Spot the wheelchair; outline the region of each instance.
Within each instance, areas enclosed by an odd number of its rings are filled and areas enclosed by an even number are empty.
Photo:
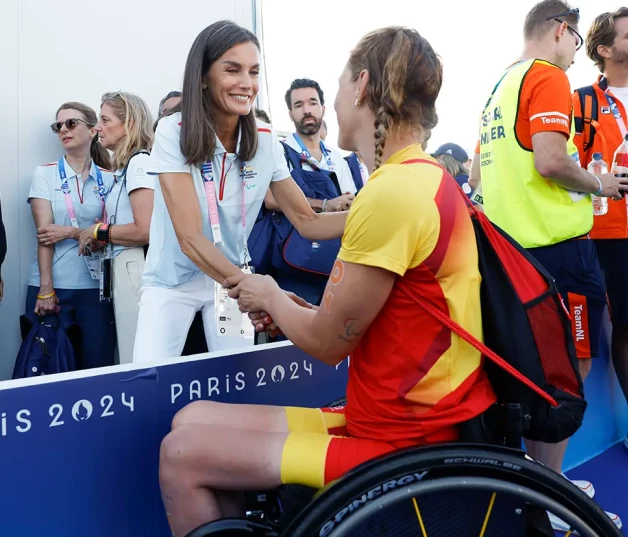
[[[622,534],[601,508],[568,480],[529,458],[521,449],[521,431],[509,425],[501,431],[493,427],[496,421],[491,419],[491,438],[478,434],[477,420],[471,429],[461,432],[462,442],[401,450],[364,463],[319,491],[298,486],[283,486],[275,491],[247,494],[247,516],[243,519],[224,519],[203,525],[190,533],[187,537],[346,537],[350,536],[393,537],[411,536],[426,537],[555,537],[547,516],[548,511],[565,521],[572,528],[565,536],[598,537],[618,537]],[[498,414],[497,422],[515,424],[522,422],[512,417],[521,412],[519,405],[509,405]],[[336,400],[330,407],[342,403]]]

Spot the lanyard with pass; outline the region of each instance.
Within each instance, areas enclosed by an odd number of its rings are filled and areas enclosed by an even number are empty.
[[[609,105],[611,111],[617,123],[619,129],[623,138],[625,138],[628,133],[627,127],[615,100],[611,94],[610,94],[608,89],[606,89],[605,94],[606,99]]]
[[[303,142],[298,134],[294,133],[294,137],[300,147],[302,152],[302,156],[307,163],[311,165],[318,170],[320,166],[314,157],[310,153]],[[325,146],[322,140],[320,140],[320,148],[323,155],[326,161],[327,167],[329,171],[335,171],[333,161],[331,160],[330,153]]]
[[[228,292],[219,282],[214,282],[215,292],[215,307],[217,335],[225,337],[242,337],[251,340],[254,336],[253,326],[247,314],[241,313],[236,300],[229,297]],[[215,246],[219,249],[223,249],[224,243],[221,231],[212,162],[210,160],[201,165],[201,174],[206,195],[210,223]],[[253,268],[248,265],[249,255],[247,241],[245,193],[245,176],[247,168],[247,163],[243,161],[241,169],[241,218],[243,233],[243,263],[240,268],[244,274],[252,274]]]
[[[65,169],[64,159],[62,156],[58,163],[58,167],[64,199],[69,218],[73,227],[78,229],[79,227],[77,216],[73,204],[68,183],[67,175]],[[100,279],[100,259],[91,255],[83,256],[92,279]],[[105,190],[101,170],[96,165],[96,170],[98,190],[104,219],[106,218],[105,207]]]

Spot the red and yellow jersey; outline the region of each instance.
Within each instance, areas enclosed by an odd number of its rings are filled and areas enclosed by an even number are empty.
[[[388,300],[360,341],[351,357],[346,408],[347,430],[351,437],[378,439],[391,442],[430,443],[457,439],[455,425],[482,413],[496,399],[484,371],[480,353],[423,310],[412,297],[419,295],[431,302],[477,338],[482,339],[478,258],[474,232],[467,208],[455,181],[445,175],[443,170],[429,163],[402,164],[413,159],[433,160],[416,144],[395,154],[372,175],[351,208],[338,258],[344,261],[383,268],[396,274],[397,278]]]
[[[584,133],[577,133],[574,140],[579,152],[581,166],[586,168],[591,161],[594,153],[601,153],[605,162],[611,168],[615,152],[623,140],[617,121],[611,112],[605,93],[608,89],[605,80],[601,77],[593,86],[597,97],[597,119],[592,125],[595,130],[595,135],[591,146],[584,149],[585,142],[588,142],[588,128]],[[625,199],[617,201],[608,198],[608,213],[602,216],[595,216],[593,228],[590,234],[591,238],[598,239],[623,239],[628,238],[628,219]],[[592,111],[585,108],[581,102],[578,92],[574,92],[572,97],[575,117],[579,120],[584,115],[590,118]],[[614,98],[615,102],[624,122],[628,117],[625,109],[620,99]]]

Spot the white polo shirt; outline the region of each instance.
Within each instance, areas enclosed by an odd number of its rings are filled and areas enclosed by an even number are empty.
[[[149,154],[141,153],[136,155],[129,161],[127,169],[126,182],[123,177],[124,169],[120,169],[115,172],[115,183],[108,195],[106,201],[106,209],[110,222],[116,225],[122,225],[134,222],[134,218],[131,204],[129,194],[135,190],[142,188],[154,189],[156,178],[148,173],[150,158]],[[130,247],[119,245],[113,245],[113,252],[115,256],[121,251]]]
[[[55,244],[52,270],[53,284],[55,289],[85,289],[98,288],[100,282],[91,278],[84,259],[78,255],[78,241],[68,239]],[[65,170],[72,202],[80,228],[87,228],[103,218],[102,204],[98,188],[96,166],[93,162],[89,177],[84,183],[64,158]],[[72,226],[61,185],[62,185],[57,162],[39,166],[34,171],[28,202],[32,199],[42,199],[50,201],[52,206],[54,223],[63,226]],[[40,287],[40,273],[36,255],[31,270],[29,285]],[[109,192],[114,182],[113,173],[100,168],[105,192]]]
[[[341,192],[341,194],[348,192],[354,195],[357,190],[348,164],[339,151],[322,142],[325,149],[328,153],[334,169],[333,170],[336,174]],[[285,143],[301,155],[302,149],[295,137],[293,132],[286,138]],[[325,170],[329,170],[327,159],[323,154],[322,159],[319,163],[319,168]],[[305,171],[314,171],[312,167],[304,162],[302,166]],[[312,156],[315,161],[316,159]]]
[[[244,245],[254,225],[270,183],[290,177],[281,144],[269,125],[258,121],[258,148],[254,157],[247,162],[246,175],[243,181],[242,163],[234,154],[228,153],[218,139],[212,161],[217,207],[223,242],[222,253],[233,263],[237,265],[244,263]],[[201,271],[181,250],[157,179],[155,183],[155,198],[150,230],[150,245],[143,276],[143,285],[150,287],[174,287],[184,283]],[[213,241],[206,194],[199,166],[189,166],[180,149],[181,113],[175,113],[160,120],[156,133],[148,170],[150,174],[186,172],[192,175],[200,208],[204,235]],[[242,224],[241,197],[244,188],[246,236]]]

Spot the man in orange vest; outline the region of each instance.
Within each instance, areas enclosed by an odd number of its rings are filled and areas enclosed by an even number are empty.
[[[574,140],[578,148],[581,165],[586,168],[595,153],[601,153],[605,162],[611,167],[615,151],[628,133],[628,19],[628,8],[622,7],[615,11],[601,14],[594,21],[587,35],[586,44],[587,55],[603,73],[595,84],[580,89],[573,93],[574,110],[577,133]],[[626,198],[616,201],[609,198],[607,215],[595,216],[593,228],[590,235],[595,241],[599,261],[605,275],[613,328],[612,337],[612,358],[619,382],[628,402],[628,278],[626,274],[628,263],[628,223]],[[628,436],[623,443],[628,450]]]

